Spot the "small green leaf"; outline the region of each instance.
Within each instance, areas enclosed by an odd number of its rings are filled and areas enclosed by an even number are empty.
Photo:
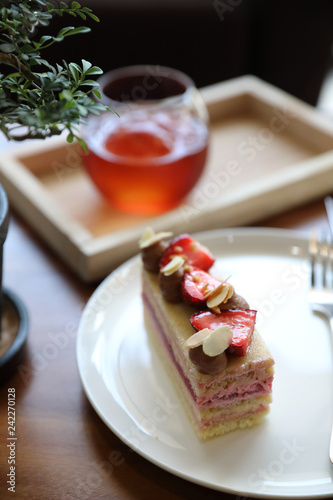
[[[80,67],[77,63],[70,63],[69,66],[75,67],[76,70],[81,73],[82,71]]]
[[[78,103],[77,108],[81,116],[87,116],[88,112],[88,110],[83,106],[79,104]]]
[[[100,68],[96,66],[92,66],[87,72],[86,70],[86,75],[93,75],[102,74],[103,72],[104,71]]]
[[[70,31],[76,29],[72,26],[68,26],[63,28],[58,32],[57,37],[62,37],[67,33]]]
[[[49,2],[46,2],[46,7],[49,12],[52,11],[56,10],[55,9],[54,5]]]
[[[87,74],[87,73],[91,67],[92,66],[90,62],[83,59],[82,60],[82,64],[83,72]]]
[[[86,80],[84,81],[80,84],[81,86],[86,85],[84,86],[98,87],[99,85],[96,81],[92,80]]]
[[[75,82],[78,83],[79,81],[79,74],[81,73],[81,69],[78,65],[74,63],[70,63],[68,67],[71,74]]]
[[[95,89],[94,91],[93,89],[93,94],[99,99],[101,99],[101,94],[99,90]]]
[[[30,52],[34,52],[34,47],[31,45],[27,43],[25,44],[21,47],[22,52],[26,53]]]
[[[59,95],[61,99],[66,99],[64,100],[71,101],[73,98],[72,93],[68,90],[62,90],[64,91],[59,94]]]
[[[41,45],[50,40],[54,37],[51,36],[45,35],[41,37],[39,41],[40,46]]]
[[[83,26],[75,28],[73,28],[73,27],[69,30],[61,35],[64,37],[72,36],[74,35],[87,33],[91,31],[91,29],[87,27]]]
[[[100,20],[95,14],[89,13],[88,12],[89,17],[95,21],[98,22],[100,22]]]
[[[88,153],[88,149],[87,145],[84,140],[83,141],[80,137],[76,136],[76,139],[79,144],[82,148],[83,150],[86,154]]]
[[[0,50],[5,53],[11,53],[15,51],[15,46],[13,44],[9,43],[3,43],[1,44],[0,45]]]
[[[73,131],[72,133],[70,130],[69,134],[68,134],[66,139],[68,143],[71,143],[69,144],[73,143],[74,137]]]
[[[81,11],[77,11],[77,15],[82,19],[85,21],[87,19],[86,15],[82,12]]]

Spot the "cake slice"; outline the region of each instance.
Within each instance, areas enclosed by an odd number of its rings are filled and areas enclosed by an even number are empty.
[[[208,272],[214,260],[207,250],[194,240],[189,246],[190,235],[180,235],[168,245],[162,239],[170,237],[168,233],[155,234],[149,229],[140,242],[143,263],[142,280],[142,290],[146,328],[149,339],[158,353],[182,400],[185,409],[199,438],[205,439],[224,434],[235,429],[250,427],[261,422],[268,412],[271,399],[274,362],[267,347],[254,326],[256,311],[251,310],[245,300],[237,295],[230,284],[219,280]],[[206,269],[200,270],[198,263]]]

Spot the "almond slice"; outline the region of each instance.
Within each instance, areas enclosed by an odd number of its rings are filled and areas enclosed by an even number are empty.
[[[233,294],[233,286],[228,283],[224,282],[219,285],[213,290],[208,294],[205,295],[205,297],[208,297],[207,304],[208,308],[212,309],[223,303],[227,302],[227,301]]]
[[[228,348],[233,335],[232,328],[228,325],[222,325],[214,330],[204,339],[203,344],[203,352],[207,355],[211,357],[217,356],[223,352]]]
[[[211,332],[208,328],[205,328],[195,333],[190,337],[189,337],[185,343],[186,346],[190,348],[194,348],[198,347],[203,344],[204,340],[209,336]]]
[[[163,239],[172,237],[173,233],[171,232],[164,232],[154,233],[153,229],[150,227],[146,227],[146,228],[139,242],[139,245],[140,249],[146,248],[154,244]]]
[[[169,276],[171,275],[184,265],[185,261],[181,256],[174,256],[170,262],[165,266],[161,269],[161,271],[165,276]]]

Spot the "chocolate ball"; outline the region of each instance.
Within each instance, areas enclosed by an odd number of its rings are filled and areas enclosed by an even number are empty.
[[[173,303],[182,302],[181,287],[184,275],[184,269],[185,268],[181,267],[170,275],[166,275],[160,271],[159,278],[159,285],[161,293],[164,299],[169,302]]]
[[[153,273],[159,273],[159,265],[161,257],[163,253],[167,247],[167,242],[159,241],[145,248],[141,249],[141,255],[144,268],[146,270]]]
[[[194,348],[189,349],[189,358],[196,367],[199,372],[205,374],[212,375],[220,373],[227,367],[228,362],[226,353],[224,352],[216,356],[209,356],[205,354],[201,345]]]

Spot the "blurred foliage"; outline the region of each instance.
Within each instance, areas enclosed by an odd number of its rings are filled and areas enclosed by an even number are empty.
[[[55,15],[59,16],[68,15],[78,17],[85,21],[88,17],[98,22],[99,20],[88,7],[82,7],[76,0],[68,4],[61,2],[57,5],[43,0],[15,0],[0,3],[0,67],[6,66],[7,71],[0,72],[0,126],[3,133],[11,140],[40,139],[61,134],[64,129],[68,131],[67,140],[71,143],[75,137],[85,149],[85,145],[79,136],[79,125],[83,122],[89,113],[98,114],[108,108],[97,101],[100,97],[97,83],[91,78],[102,73],[101,69],[84,60],[80,64],[63,62],[54,66],[40,55],[50,45],[61,42],[68,37],[89,32],[91,28],[67,26],[61,29],[56,36],[44,35],[37,39],[36,33],[40,27],[47,27]]]

